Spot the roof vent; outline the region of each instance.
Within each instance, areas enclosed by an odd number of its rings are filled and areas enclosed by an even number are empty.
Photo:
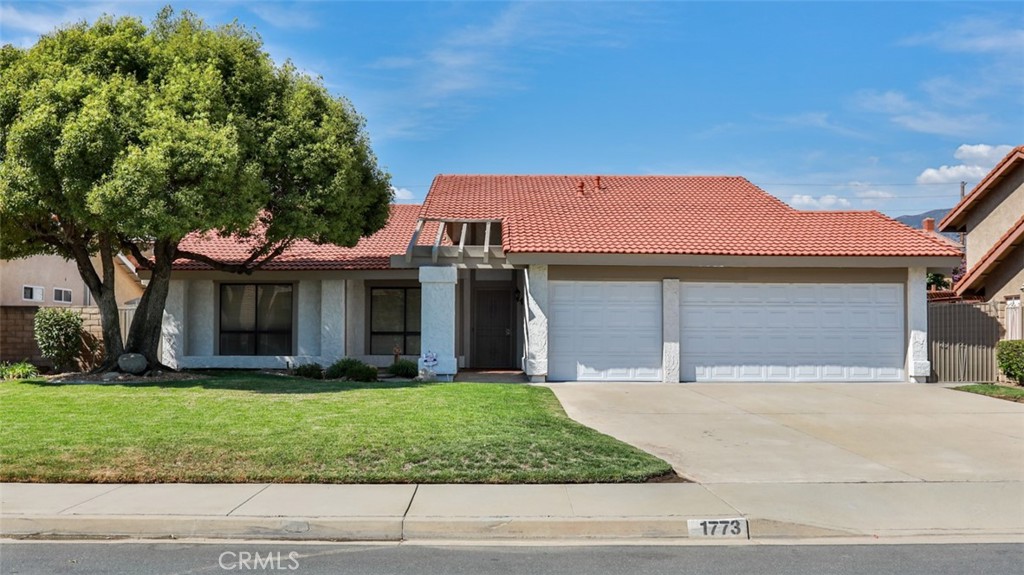
[[[595,176],[595,190],[601,190],[601,178],[598,174],[598,176]]]
[[[583,180],[582,179],[578,182],[577,189],[577,197],[585,197],[585,184]]]

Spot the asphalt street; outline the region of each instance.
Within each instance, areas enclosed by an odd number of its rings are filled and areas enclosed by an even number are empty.
[[[509,574],[551,575],[586,574],[630,575],[690,573],[705,575],[732,574],[788,574],[829,575],[898,573],[904,575],[1020,574],[1024,565],[1024,544],[837,545],[833,546],[785,545],[697,546],[503,546],[497,547],[394,545],[220,543],[58,542],[3,542],[0,546],[0,570],[4,574],[34,575],[93,574],[123,575],[229,573],[363,574],[470,575]]]

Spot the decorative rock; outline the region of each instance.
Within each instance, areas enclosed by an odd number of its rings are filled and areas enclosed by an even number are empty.
[[[139,375],[147,371],[148,363],[144,355],[133,353],[129,353],[118,356],[118,366],[123,371],[135,375]]]

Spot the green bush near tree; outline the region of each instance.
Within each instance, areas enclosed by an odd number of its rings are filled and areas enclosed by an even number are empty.
[[[42,308],[36,312],[34,319],[34,334],[36,341],[43,356],[53,361],[55,370],[59,372],[77,370],[77,360],[81,347],[83,328],[83,321],[81,315],[77,312],[69,309],[53,308]]]
[[[24,361],[23,362],[13,363],[4,362],[0,363],[0,379],[5,380],[13,380],[28,379],[39,375],[38,369],[33,365]]]
[[[311,379],[324,379],[324,369],[319,363],[312,363],[310,364],[305,364],[297,366],[294,370],[295,376]]]
[[[417,363],[411,360],[399,359],[386,369],[394,376],[411,379],[417,377],[419,372]]]
[[[1024,340],[1004,340],[997,343],[997,362],[1000,369],[1006,376],[1019,384],[1024,384]]]

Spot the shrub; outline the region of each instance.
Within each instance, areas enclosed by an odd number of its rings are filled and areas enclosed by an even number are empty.
[[[294,370],[294,374],[299,377],[314,379],[324,379],[324,371],[322,366],[317,363],[312,363],[310,364],[305,364],[297,366]]]
[[[407,378],[415,378],[418,374],[418,366],[416,362],[409,360],[398,359],[387,369],[390,373],[398,377]]]
[[[38,369],[32,364],[23,361],[18,363],[8,363],[6,362],[0,363],[0,379],[6,380],[13,379],[26,379],[40,375]]]
[[[357,369],[363,367],[367,367],[366,364],[355,358],[344,358],[337,361],[327,368],[326,373],[326,377],[329,379],[339,379],[348,377],[350,370]]]
[[[1024,340],[1007,340],[1001,341],[997,344],[997,362],[1000,369],[1006,376],[1020,384],[1024,384]]]
[[[37,311],[34,320],[34,333],[36,341],[44,357],[53,360],[56,372],[72,370],[78,368],[76,360],[78,356],[82,339],[82,318],[80,314],[70,309],[52,308],[44,308]]]
[[[368,382],[373,382],[377,381],[378,372],[376,368],[369,365],[364,364],[350,369],[346,377],[349,381]]]

